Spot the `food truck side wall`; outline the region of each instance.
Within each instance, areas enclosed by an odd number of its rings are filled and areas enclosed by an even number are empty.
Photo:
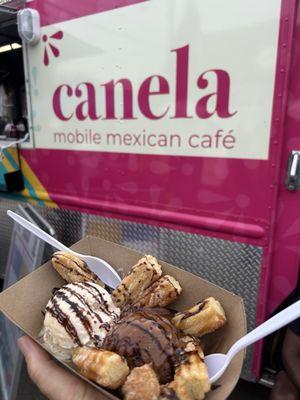
[[[130,245],[142,251],[149,251],[168,261],[182,266],[243,296],[246,304],[249,329],[260,323],[281,304],[294,289],[298,274],[299,257],[300,219],[297,213],[300,192],[288,192],[285,186],[286,164],[290,151],[300,149],[299,126],[299,43],[300,39],[299,2],[288,0],[279,1],[278,34],[265,43],[266,47],[276,44],[276,57],[273,71],[269,52],[263,49],[251,61],[251,65],[245,66],[238,50],[252,51],[246,42],[239,43],[239,37],[249,30],[254,42],[263,41],[269,25],[273,24],[276,32],[276,19],[269,21],[262,10],[262,16],[249,16],[248,24],[234,22],[222,25],[217,16],[212,32],[208,30],[201,18],[201,8],[196,1],[163,1],[125,1],[71,2],[67,0],[54,2],[43,0],[29,3],[40,12],[42,24],[42,40],[36,47],[25,51],[28,96],[33,127],[30,148],[22,148],[22,166],[26,187],[22,194],[6,200],[5,207],[14,207],[18,200],[25,198],[41,208],[41,212],[50,220],[67,244],[89,233]],[[44,129],[49,118],[51,130],[53,117],[53,104],[49,101],[41,124],[37,123],[33,104],[42,103],[49,94],[45,82],[67,84],[64,70],[69,67],[71,76],[93,82],[96,88],[106,84],[109,68],[102,71],[100,62],[97,77],[90,69],[97,56],[106,65],[106,57],[113,57],[107,49],[107,37],[111,37],[111,47],[125,46],[137,65],[151,76],[161,74],[170,85],[182,83],[184,76],[174,76],[185,59],[188,63],[189,79],[196,70],[199,78],[204,70],[199,52],[203,51],[202,35],[205,44],[210,44],[215,51],[204,53],[204,57],[216,57],[218,65],[210,64],[208,69],[226,68],[228,55],[221,48],[225,42],[232,61],[229,114],[239,104],[234,100],[250,94],[236,114],[241,115],[247,107],[257,113],[268,103],[271,110],[271,121],[258,114],[260,134],[269,134],[267,157],[257,154],[249,136],[248,147],[255,150],[251,156],[242,153],[232,156],[230,152],[218,153],[219,148],[205,154],[168,154],[166,150],[153,154],[146,151],[93,151],[70,144],[61,147],[40,144],[41,138],[51,133]],[[138,90],[141,80],[134,82],[134,73],[141,78],[138,70],[130,69],[132,64],[123,57],[124,65],[111,58],[111,77],[115,79],[125,77],[132,80],[134,89]],[[248,355],[245,376],[258,378],[260,374],[262,345],[258,344]],[[202,11],[209,14],[214,7],[227,15],[240,12],[237,0],[228,1],[226,7],[220,1],[202,2]],[[212,122],[189,115],[194,134],[204,124],[204,130],[215,129],[214,136],[218,132],[216,128],[224,119]],[[98,46],[86,42],[94,30],[98,29],[93,18],[98,18],[107,36],[95,36]],[[201,23],[184,43],[180,38],[180,33],[185,37],[187,23],[195,21],[195,12]],[[13,151],[7,151],[2,168],[13,169],[16,156]],[[270,99],[264,91],[264,83],[272,74],[274,83]],[[71,55],[66,53],[68,40],[77,40],[78,52]],[[142,120],[135,134],[135,141],[144,127],[151,126],[149,120]],[[84,48],[90,44],[92,54],[88,60],[84,58]],[[243,6],[259,9],[261,3],[246,2]],[[173,91],[171,99],[178,106],[179,97]],[[69,107],[74,99],[65,98],[63,106]],[[165,54],[157,51],[160,38]],[[180,121],[172,119],[173,127],[181,127]],[[120,120],[120,129],[132,121]],[[253,99],[250,85],[258,88]],[[85,66],[85,72],[72,72],[81,66]],[[78,125],[82,132],[91,126]],[[86,17],[90,23],[82,32]],[[152,53],[153,63],[145,64]],[[101,130],[102,120],[98,120],[97,129]],[[64,129],[66,122],[62,120],[60,129]],[[165,37],[156,37],[165,30]],[[157,64],[160,57],[164,57],[162,64]],[[158,70],[165,63],[165,71]],[[253,143],[257,139],[253,130]],[[175,83],[167,74],[173,75]],[[119,21],[114,27],[114,18]],[[266,0],[266,7],[272,3]]]

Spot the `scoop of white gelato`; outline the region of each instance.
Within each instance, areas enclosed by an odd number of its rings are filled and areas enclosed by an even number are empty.
[[[120,309],[115,306],[109,293],[100,286],[92,282],[81,282],[68,284],[57,290],[46,306],[43,333],[43,340],[45,345],[49,351],[60,359],[67,360],[71,358],[71,354],[73,349],[79,346],[84,346],[101,347],[104,339],[111,327],[120,318]]]

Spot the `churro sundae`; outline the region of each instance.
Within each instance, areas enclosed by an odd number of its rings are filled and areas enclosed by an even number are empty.
[[[90,271],[85,263],[66,253],[59,252],[54,254],[52,263],[57,272],[66,280],[67,284],[56,291],[46,306],[43,334],[44,344],[53,355],[66,360],[71,359],[81,374],[105,388],[115,390],[116,395],[126,400],[202,400],[211,388],[201,346],[200,337],[221,328],[226,323],[226,316],[220,303],[212,297],[200,301],[186,310],[177,312],[167,307],[180,296],[182,289],[179,282],[172,276],[163,274],[162,268],[155,257],[146,255],[137,262],[111,295],[106,291],[98,277]]]

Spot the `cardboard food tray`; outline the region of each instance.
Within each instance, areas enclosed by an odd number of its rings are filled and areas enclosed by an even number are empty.
[[[228,321],[226,325],[218,331],[203,338],[206,353],[212,353],[216,352],[225,353],[235,341],[246,333],[246,323],[243,300],[239,297],[227,291],[192,274],[164,262],[160,262],[163,269],[163,274],[171,274],[180,282],[183,291],[178,300],[172,304],[172,309],[182,310],[190,307],[206,297],[212,296],[219,300],[225,309]],[[0,294],[0,310],[16,325],[26,334],[38,342],[37,337],[42,327],[43,321],[42,311],[52,295],[52,289],[63,285],[64,281],[52,267],[50,261]],[[117,270],[126,272],[140,259],[143,254],[122,246],[97,238],[88,236],[71,247],[81,253],[97,256],[104,259]],[[243,362],[244,353],[240,352],[235,358],[219,381],[213,386],[213,390],[206,396],[206,400],[223,400],[227,398],[235,386],[239,378]],[[99,390],[99,399],[119,399],[115,395],[81,376],[71,364],[63,363],[66,367]],[[199,266],[199,274],[201,274],[201,266]]]

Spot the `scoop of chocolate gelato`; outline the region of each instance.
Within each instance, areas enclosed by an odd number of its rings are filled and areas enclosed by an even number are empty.
[[[168,315],[165,310],[157,310],[145,309],[128,313],[115,325],[105,339],[103,346],[106,349],[117,353],[125,358],[130,368],[139,367],[145,364],[152,364],[153,368],[157,374],[160,383],[163,384],[170,382],[173,378],[175,368],[180,350],[180,333],[171,323]]]

